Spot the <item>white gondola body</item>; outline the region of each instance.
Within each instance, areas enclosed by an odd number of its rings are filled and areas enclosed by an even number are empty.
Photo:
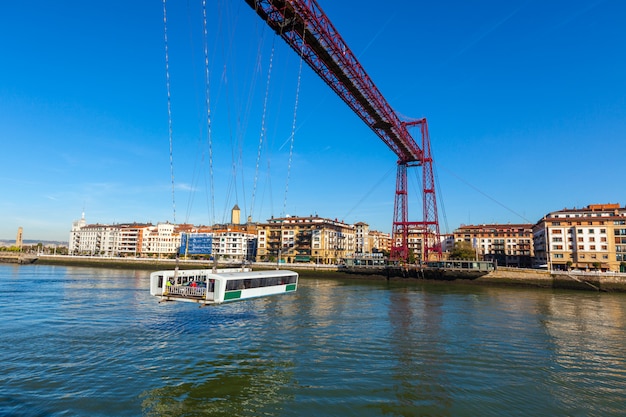
[[[298,276],[296,272],[285,270],[255,271],[240,269],[223,269],[214,271],[210,269],[170,270],[153,272],[150,276],[150,294],[159,297],[161,301],[176,301],[195,302],[201,304],[217,304],[254,298],[288,293],[297,291]]]

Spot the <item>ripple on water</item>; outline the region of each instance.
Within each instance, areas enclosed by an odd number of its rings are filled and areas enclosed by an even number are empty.
[[[148,295],[147,272],[28,266],[17,271],[0,267],[0,313],[4,319],[0,341],[4,362],[0,415],[65,415],[114,416],[210,415],[269,416],[349,415],[369,416],[390,415],[578,415],[617,416],[626,414],[626,347],[625,334],[626,298],[620,295],[472,287],[453,287],[303,279],[296,294],[207,308],[185,303],[159,303]],[[22,285],[34,279],[41,284],[35,293]],[[9,287],[18,287],[16,292],[6,292]]]

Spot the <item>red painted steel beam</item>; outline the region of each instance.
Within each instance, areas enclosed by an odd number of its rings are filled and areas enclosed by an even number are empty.
[[[377,88],[315,0],[245,0],[266,23],[292,47],[305,61],[383,141],[398,157],[401,162],[422,162],[422,150],[410,134],[407,128]]]
[[[315,0],[245,0],[265,22],[295,50],[304,60],[329,86],[383,141],[399,157],[392,237],[392,258],[408,260],[408,236],[410,231],[421,230],[424,244],[424,260],[429,260],[429,255],[436,251],[441,256],[441,249],[431,152],[426,119],[403,123],[374,84]],[[406,172],[406,167],[422,165],[423,191],[423,220],[419,222],[408,222],[408,206]],[[415,141],[407,128],[420,125],[422,147]]]

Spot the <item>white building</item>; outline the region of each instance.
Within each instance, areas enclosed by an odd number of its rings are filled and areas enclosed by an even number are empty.
[[[77,255],[91,255],[114,256],[117,251],[117,237],[119,233],[118,226],[103,225],[99,224],[87,225],[83,213],[82,219],[74,222],[70,233],[69,244],[69,253]]]
[[[155,226],[149,226],[142,229],[140,234],[141,238],[137,240],[141,242],[141,253],[148,255],[156,255],[160,257],[166,255],[175,254],[180,246],[181,242],[181,238],[179,233],[175,231],[175,225],[168,223],[160,223]]]
[[[73,222],[69,240],[69,253],[76,255],[109,256],[156,256],[161,257],[175,254],[180,244],[180,234],[176,232],[174,224],[160,223],[155,226],[151,224],[119,224],[115,225],[87,224],[83,213],[81,219]]]
[[[213,240],[213,253],[221,259],[226,260],[241,261],[246,260],[253,261],[256,254],[257,235],[243,232],[233,231],[225,231],[216,234]]]
[[[370,253],[370,240],[369,225],[363,222],[359,222],[354,225],[355,227],[355,253],[357,254]]]

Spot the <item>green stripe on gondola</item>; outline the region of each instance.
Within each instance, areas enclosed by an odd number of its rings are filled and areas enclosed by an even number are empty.
[[[296,289],[296,284],[290,284],[286,285],[286,291],[295,291]]]
[[[239,291],[231,291],[225,292],[224,300],[228,300],[237,299],[241,297],[241,290],[237,290]]]

